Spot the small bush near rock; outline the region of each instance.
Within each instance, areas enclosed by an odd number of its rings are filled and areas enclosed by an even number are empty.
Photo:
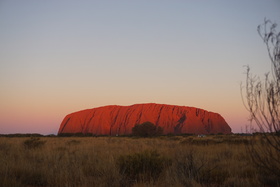
[[[141,124],[136,124],[132,129],[132,135],[136,136],[145,137],[153,136],[162,135],[163,131],[162,127],[154,125],[153,123],[149,122],[145,122]]]

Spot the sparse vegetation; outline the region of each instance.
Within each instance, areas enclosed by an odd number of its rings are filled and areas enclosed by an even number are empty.
[[[271,185],[275,186],[279,185],[274,177],[269,175],[265,175],[253,165],[251,156],[247,154],[245,142],[254,140],[256,144],[261,144],[261,140],[262,134],[254,136],[260,137],[233,135],[211,135],[202,138],[195,136],[162,136],[150,138],[118,137],[43,137],[33,140],[29,137],[0,137],[0,186],[52,186],[56,187],[69,186],[174,186],[267,186]],[[28,149],[24,142],[45,142],[41,148],[34,148]]]

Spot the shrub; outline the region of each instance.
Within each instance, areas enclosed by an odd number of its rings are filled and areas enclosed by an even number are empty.
[[[160,135],[163,133],[163,129],[161,127],[157,126],[156,127],[153,123],[149,122],[145,122],[141,124],[136,124],[132,129],[132,135],[137,136],[146,137]]]
[[[156,151],[144,151],[144,152],[132,154],[130,155],[120,156],[117,161],[117,166],[119,169],[120,174],[124,176],[123,185],[128,185],[135,182],[144,181],[155,181],[159,176],[165,167],[166,166],[167,166],[171,163],[169,159],[162,156]]]
[[[40,148],[47,142],[45,141],[40,140],[40,138],[36,137],[30,137],[32,138],[28,139],[23,142],[25,148],[28,149],[33,149]]]
[[[224,169],[221,167],[217,167],[219,166],[210,162],[206,159],[205,155],[199,155],[198,152],[194,151],[193,149],[189,149],[186,153],[177,153],[181,155],[177,155],[174,163],[176,176],[177,176],[180,183],[184,185],[185,186],[192,186],[192,182],[194,181],[199,184],[209,186],[207,185],[214,184],[219,186],[223,185],[224,181],[229,177],[229,173]]]
[[[177,158],[175,163],[176,171],[177,177],[178,175],[180,182],[186,186],[187,186],[191,185],[189,184],[190,180],[193,180],[200,181],[200,174],[201,170],[205,167],[206,161],[207,160],[201,159],[203,160],[198,160],[195,155],[197,154],[191,149],[187,152],[182,154],[178,157]]]

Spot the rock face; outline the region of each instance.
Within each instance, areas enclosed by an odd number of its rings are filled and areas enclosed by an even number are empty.
[[[58,134],[65,133],[91,133],[95,135],[130,135],[135,124],[140,124],[147,121],[151,122],[154,124],[163,128],[164,134],[185,134],[183,133],[201,134],[222,133],[227,134],[231,133],[231,129],[224,119],[220,114],[209,112],[205,110],[192,107],[179,106],[159,104],[137,104],[129,106],[120,106],[114,105],[84,110],[69,114],[65,117],[60,126]]]

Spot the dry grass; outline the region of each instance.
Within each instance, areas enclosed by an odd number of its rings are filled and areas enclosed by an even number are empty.
[[[81,186],[81,187],[92,186],[180,186],[262,186],[260,178],[260,172],[255,168],[246,152],[246,144],[250,137],[245,137],[229,135],[230,136],[211,136],[200,138],[194,136],[186,137],[180,136],[172,137],[144,138],[114,137],[43,137],[39,139],[33,140],[29,138],[15,138],[0,137],[0,186],[43,186],[62,187]],[[141,163],[152,163],[158,174],[156,177],[148,177],[143,172],[147,171],[152,172],[146,168],[141,169]],[[127,177],[129,174],[124,173],[127,162],[137,165],[138,170],[133,170],[130,165],[129,172],[134,172],[137,177],[132,179]],[[41,145],[36,147],[26,146],[31,141],[35,145]],[[122,158],[122,164],[121,169],[118,161]],[[155,154],[158,156],[149,156]]]

